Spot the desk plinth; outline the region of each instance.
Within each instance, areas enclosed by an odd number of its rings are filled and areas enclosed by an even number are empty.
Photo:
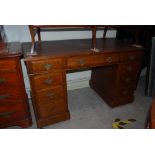
[[[134,90],[135,90],[140,71],[140,69],[143,53],[143,48],[135,47],[126,43],[117,41],[114,39],[97,39],[97,47],[100,52],[95,52],[91,50],[90,44],[91,40],[76,40],[45,42],[41,43],[36,46],[36,56],[25,56],[25,60],[28,71],[31,86],[33,105],[37,122],[37,126],[41,127],[55,123],[61,121],[66,120],[70,118],[70,114],[68,109],[67,96],[66,76],[66,72],[75,70],[88,68],[92,68],[92,71],[90,83],[90,87],[94,89],[103,99],[106,103],[112,107],[114,107],[132,102],[134,99]],[[30,51],[30,46],[26,43],[23,47],[25,53]]]

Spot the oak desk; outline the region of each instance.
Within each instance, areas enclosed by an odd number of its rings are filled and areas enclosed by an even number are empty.
[[[90,83],[90,87],[96,91],[103,99],[107,104],[113,107],[121,105],[132,102],[134,99],[134,93],[139,75],[142,57],[143,57],[143,49],[139,47],[134,46],[124,42],[113,39],[96,39],[96,46],[99,50],[99,52],[91,51],[91,40],[87,39],[82,40],[74,40],[58,41],[44,42],[36,43],[36,55],[29,55],[31,48],[31,44],[27,43],[23,44],[23,51],[25,54],[25,61],[27,68],[31,85],[33,105],[37,122],[37,126],[40,127],[61,121],[66,120],[70,118],[70,114],[68,109],[67,98],[66,76],[66,72],[81,69],[92,68],[92,71]]]

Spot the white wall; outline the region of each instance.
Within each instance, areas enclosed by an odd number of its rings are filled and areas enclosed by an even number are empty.
[[[24,25],[4,25],[4,27],[8,43],[9,42],[30,42],[31,40],[29,31],[28,26]],[[59,31],[55,32],[41,32],[42,40],[58,40],[75,39],[80,39],[91,38],[91,31],[64,31],[62,32]],[[89,70],[90,71],[86,71],[71,73],[67,74],[67,77],[68,89],[75,89],[79,88],[86,87],[88,86],[89,78],[90,80],[91,71]],[[22,59],[22,65],[25,83],[27,91],[28,92],[29,92],[30,86],[29,87],[29,82],[25,65]],[[112,30],[107,32],[107,36],[105,37],[115,37],[116,35],[116,31]],[[97,38],[101,38],[103,35],[103,31],[98,31],[97,34]]]

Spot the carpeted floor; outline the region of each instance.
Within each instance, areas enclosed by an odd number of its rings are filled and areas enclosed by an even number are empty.
[[[69,91],[68,94],[69,109],[71,114],[71,119],[63,122],[58,123],[44,127],[44,129],[112,129],[112,125],[114,121],[116,118],[120,118],[121,120],[125,120],[131,118],[136,119],[136,122],[133,122],[130,124],[125,125],[124,127],[130,129],[140,129],[144,128],[144,126],[148,112],[149,109],[151,104],[151,98],[145,96],[144,93],[144,78],[141,78],[138,85],[137,89],[135,93],[135,100],[133,103],[118,107],[114,108],[110,108],[91,88],[85,88]],[[36,128],[36,124],[32,107],[31,105],[31,111],[33,118],[33,125],[29,128],[34,129]],[[11,127],[14,128],[19,128],[17,127]]]

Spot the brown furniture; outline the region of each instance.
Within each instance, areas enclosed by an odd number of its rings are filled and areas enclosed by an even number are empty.
[[[0,128],[3,128],[13,126],[19,126],[23,128],[30,126],[32,122],[31,119],[28,103],[27,95],[26,94],[25,89],[22,72],[20,60],[21,54],[21,49],[19,45],[20,44],[11,44],[7,45],[3,43],[0,43]]]
[[[99,50],[99,52],[95,52],[91,50],[91,39],[83,39],[81,40],[76,40],[56,41],[36,43],[36,55],[27,55],[31,49],[31,44],[27,43],[23,44],[23,51],[25,54],[25,61],[27,68],[29,76],[31,86],[33,105],[37,122],[37,125],[39,128],[50,124],[69,119],[70,115],[68,108],[67,99],[66,76],[66,72],[79,70],[88,68],[92,68],[92,73],[90,82],[90,86],[105,100],[107,104],[113,107],[126,104],[132,102],[134,99],[134,92],[139,75],[140,67],[143,54],[143,49],[121,41],[117,41],[114,39],[96,39],[96,46]]]
[[[155,97],[152,102],[151,108],[150,111],[149,126],[150,129],[155,129]]]

